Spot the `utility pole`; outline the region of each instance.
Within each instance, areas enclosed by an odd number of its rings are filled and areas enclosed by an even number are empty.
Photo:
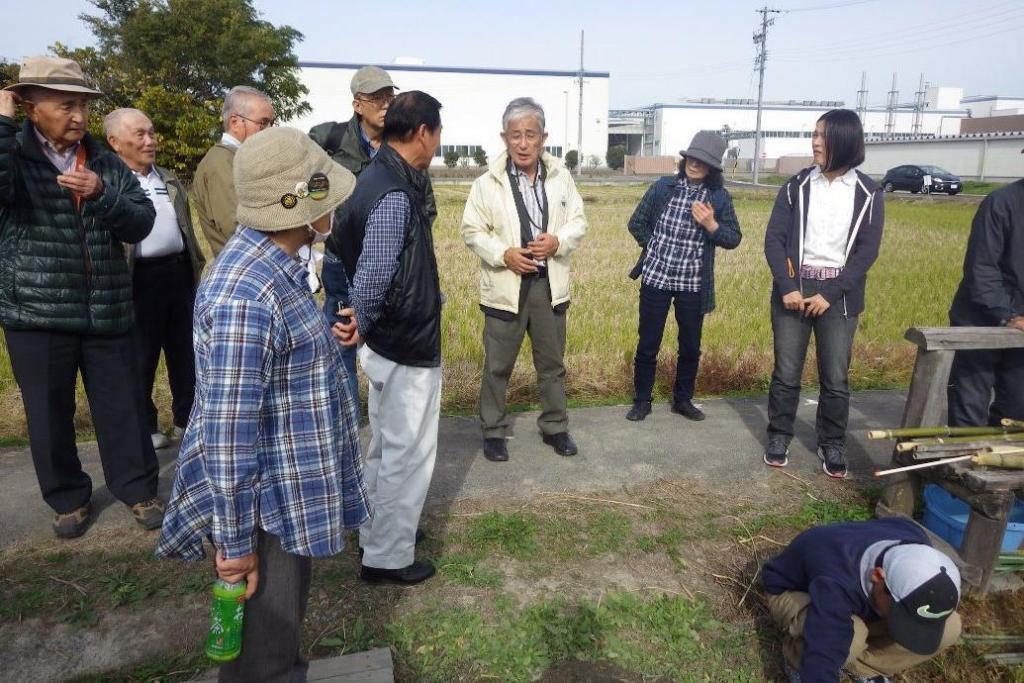
[[[920,135],[923,121],[923,115],[925,100],[925,88],[924,75],[922,72],[920,76],[918,89],[915,94],[914,113],[912,131],[915,136]]]
[[[584,32],[581,28],[580,49],[580,68],[578,74],[579,100],[578,113],[577,148],[577,162],[576,175],[580,176],[584,162],[582,146],[583,127],[584,75]]]
[[[885,134],[892,135],[894,131],[896,109],[897,105],[898,91],[896,87],[897,81],[897,75],[894,71],[893,76],[891,89],[888,93],[887,111],[885,127]]]
[[[759,178],[760,157],[761,149],[761,133],[762,111],[764,78],[766,59],[766,40],[768,27],[774,24],[774,17],[768,18],[772,14],[779,14],[780,10],[772,9],[766,6],[756,11],[761,14],[761,32],[753,34],[753,42],[759,46],[759,52],[755,59],[755,63],[759,71],[759,83],[756,120],[754,157],[753,162],[753,183],[757,185]]]
[[[857,113],[863,125],[866,126],[867,94],[868,92],[866,88],[866,72],[862,71],[861,88],[858,92],[857,109]]]

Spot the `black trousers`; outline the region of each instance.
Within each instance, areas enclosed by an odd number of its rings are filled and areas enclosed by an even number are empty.
[[[998,426],[1002,418],[1024,420],[1024,349],[957,351],[951,369],[947,393],[949,418],[949,426]]]
[[[678,331],[678,351],[676,376],[673,391],[673,403],[687,402],[693,398],[701,351],[702,330],[704,317],[700,292],[681,292],[662,290],[642,284],[639,296],[639,314],[638,341],[634,362],[634,401],[651,401],[655,382],[658,355],[670,306],[674,304],[675,315]]]
[[[311,576],[311,558],[286,553],[281,547],[279,538],[260,529],[258,533],[257,549],[259,570],[258,586],[254,595],[244,606],[242,650],[238,658],[220,666],[218,683],[305,683],[308,664],[300,652],[302,628],[309,596]]]
[[[75,442],[76,378],[81,371],[96,433],[106,485],[113,496],[130,506],[156,497],[159,467],[149,434],[144,430],[138,400],[137,363],[132,335],[103,336],[43,331],[4,330],[13,371],[22,395],[28,426],[31,453],[43,498],[57,513],[68,513],[89,502],[92,490],[91,478],[82,469]]]
[[[135,316],[134,335],[139,362],[144,425],[150,435],[158,430],[158,416],[152,393],[161,352],[164,353],[172,399],[173,425],[184,428],[187,424],[194,398],[195,376],[192,331],[195,285],[193,270],[187,252],[178,255],[151,259],[136,259],[133,273],[133,296]]]

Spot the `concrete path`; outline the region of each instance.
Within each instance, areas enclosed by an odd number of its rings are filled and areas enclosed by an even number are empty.
[[[393,663],[390,648],[379,648],[371,650],[335,657],[310,661],[307,673],[307,683],[394,683]],[[200,683],[217,683],[217,671],[212,669]]]
[[[766,397],[712,399],[702,403],[709,419],[697,424],[669,412],[667,404],[659,404],[643,423],[625,421],[626,406],[572,409],[569,429],[580,446],[580,455],[563,459],[542,443],[536,428],[536,411],[516,415],[515,436],[509,443],[510,462],[498,464],[487,461],[481,455],[481,438],[475,417],[453,417],[441,419],[437,464],[427,506],[438,509],[454,500],[497,496],[523,498],[546,492],[608,490],[659,479],[703,480],[716,487],[738,484],[764,488],[775,474],[761,460],[766,421]],[[27,448],[0,449],[0,548],[50,535],[51,510],[42,502]],[[903,414],[904,392],[857,392],[852,401],[848,458],[853,480],[867,480],[874,467],[888,463],[891,446],[885,442],[868,442],[864,434],[868,428],[897,427]],[[104,487],[95,442],[80,445],[83,464],[94,480],[93,508],[97,515],[95,527],[112,529],[135,526],[128,511]],[[788,471],[810,481],[824,477],[814,453],[814,399],[803,398]],[[172,448],[158,452],[162,468],[160,494],[168,496],[176,451]]]

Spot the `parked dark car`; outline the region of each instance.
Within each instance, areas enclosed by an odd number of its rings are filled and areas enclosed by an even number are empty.
[[[903,165],[888,170],[883,179],[882,184],[884,191],[891,192],[898,190],[905,190],[915,193],[941,192],[954,195],[962,191],[962,183],[961,178],[939,167],[930,165]]]

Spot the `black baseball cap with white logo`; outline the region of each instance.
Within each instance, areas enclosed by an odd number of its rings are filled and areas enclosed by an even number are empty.
[[[885,552],[882,565],[885,575],[885,582],[893,599],[888,620],[890,634],[897,643],[916,654],[929,655],[937,651],[941,642],[947,618],[956,611],[960,596],[960,573],[950,557],[930,546],[921,544],[906,544],[894,547]]]

